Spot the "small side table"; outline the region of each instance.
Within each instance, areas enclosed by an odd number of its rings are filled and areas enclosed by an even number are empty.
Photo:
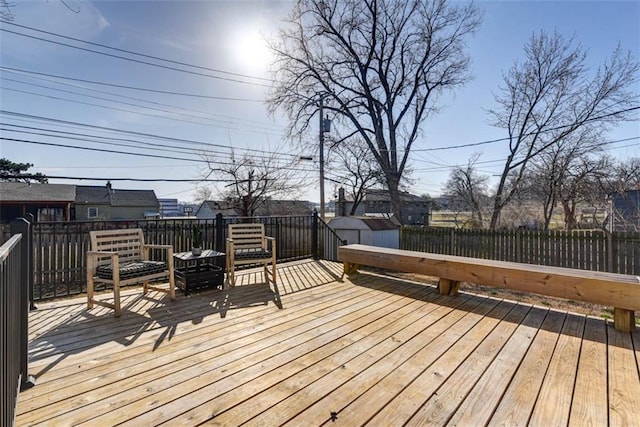
[[[213,250],[203,250],[200,256],[193,255],[192,252],[182,252],[173,254],[174,260],[174,269],[176,286],[184,291],[185,295],[195,289],[205,289],[221,287],[224,285],[224,268],[215,265],[217,257],[224,257],[226,253]]]

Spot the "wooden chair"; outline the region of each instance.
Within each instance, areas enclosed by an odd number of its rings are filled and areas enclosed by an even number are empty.
[[[124,229],[120,230],[110,230],[90,231],[91,250],[87,252],[87,286],[88,310],[95,304],[115,309],[115,317],[121,316],[120,286],[142,282],[145,295],[151,289],[168,293],[171,300],[175,300],[175,290],[173,256],[173,249],[171,245],[149,245],[144,243],[144,237],[141,229]],[[113,286],[114,304],[94,299],[94,286],[96,282],[106,283]],[[149,259],[149,249],[161,249],[166,251],[166,261],[154,261]],[[154,281],[167,277],[169,281],[169,289],[157,287],[148,285],[150,281]]]
[[[230,224],[228,228],[228,236],[226,240],[227,268],[227,280],[231,286],[235,286],[235,265],[258,264],[263,264],[264,268],[265,279],[268,283],[270,275],[273,283],[276,284],[276,240],[272,237],[265,236],[264,225],[257,223],[251,223],[247,224]],[[271,263],[271,269],[267,268]]]

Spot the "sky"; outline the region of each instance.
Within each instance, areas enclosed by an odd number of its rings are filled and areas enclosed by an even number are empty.
[[[264,104],[269,76],[269,53],[264,40],[273,37],[294,3],[287,1],[159,1],[15,0],[13,24],[0,23],[0,130],[0,156],[15,162],[34,164],[30,171],[51,176],[89,179],[50,178],[49,183],[104,185],[109,178],[118,189],[153,189],[158,197],[192,201],[197,187],[209,186],[215,195],[226,183],[201,182],[208,169],[199,154],[207,150],[213,160],[223,164],[244,155],[275,156],[279,162],[314,178],[302,190],[299,199],[319,201],[317,153],[304,152],[284,137],[285,119],[281,114],[269,115]],[[467,41],[473,79],[460,89],[439,98],[440,112],[426,120],[411,160],[413,184],[409,190],[414,194],[438,196],[453,167],[466,165],[468,159],[478,152],[481,172],[491,176],[499,174],[507,154],[504,143],[481,144],[474,147],[452,149],[448,147],[504,138],[505,131],[491,126],[487,110],[495,106],[494,95],[511,63],[523,58],[523,47],[534,31],[557,31],[587,48],[589,65],[595,69],[619,44],[640,60],[640,1],[476,1],[485,16],[479,32]],[[640,138],[640,123],[638,114],[635,121],[620,125],[605,136],[608,141],[627,140],[607,145],[610,153],[617,158],[640,157]],[[334,184],[328,181],[324,190],[329,201],[335,196]],[[315,161],[299,161],[300,156],[314,156]],[[317,129],[311,129],[310,140],[317,137]]]

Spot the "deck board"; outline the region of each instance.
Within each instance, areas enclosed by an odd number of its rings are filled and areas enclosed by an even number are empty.
[[[37,386],[20,393],[16,425],[188,425],[207,424],[230,425],[363,425],[485,425],[579,425],[591,420],[596,425],[632,425],[640,416],[639,334],[615,331],[605,320],[467,293],[452,297],[437,294],[434,286],[367,272],[341,279],[341,264],[305,260],[279,265],[279,286],[267,287],[260,269],[240,271],[235,289],[203,291],[169,301],[164,294],[152,291],[144,297],[138,288],[123,291],[123,317],[114,319],[112,311],[98,306],[87,312],[84,299],[70,299],[38,304],[39,309],[30,313],[30,374],[37,376]],[[99,296],[109,300],[109,292]]]

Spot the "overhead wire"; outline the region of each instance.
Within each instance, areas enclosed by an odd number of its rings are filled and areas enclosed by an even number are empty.
[[[261,99],[226,97],[189,93],[170,91],[126,85],[76,78],[54,74],[45,73],[4,66],[0,66],[0,69],[5,71],[52,78],[90,84],[138,91],[161,94],[187,97],[216,100],[244,102],[265,102]]]
[[[227,71],[219,69],[201,66],[159,57],[129,50],[114,47],[76,38],[55,33],[5,20],[0,20],[3,24],[7,24],[29,30],[65,39],[83,43],[98,47],[147,58],[198,69],[246,78],[271,82],[275,82],[275,80],[257,76],[253,76],[241,73]]]
[[[37,40],[46,42],[67,47],[118,59],[164,69],[200,76],[226,81],[243,84],[269,88],[272,86],[264,84],[231,78],[213,75],[200,72],[187,70],[171,66],[156,64],[151,62],[109,53],[86,48],[48,39],[14,31],[0,27],[0,31]]]

